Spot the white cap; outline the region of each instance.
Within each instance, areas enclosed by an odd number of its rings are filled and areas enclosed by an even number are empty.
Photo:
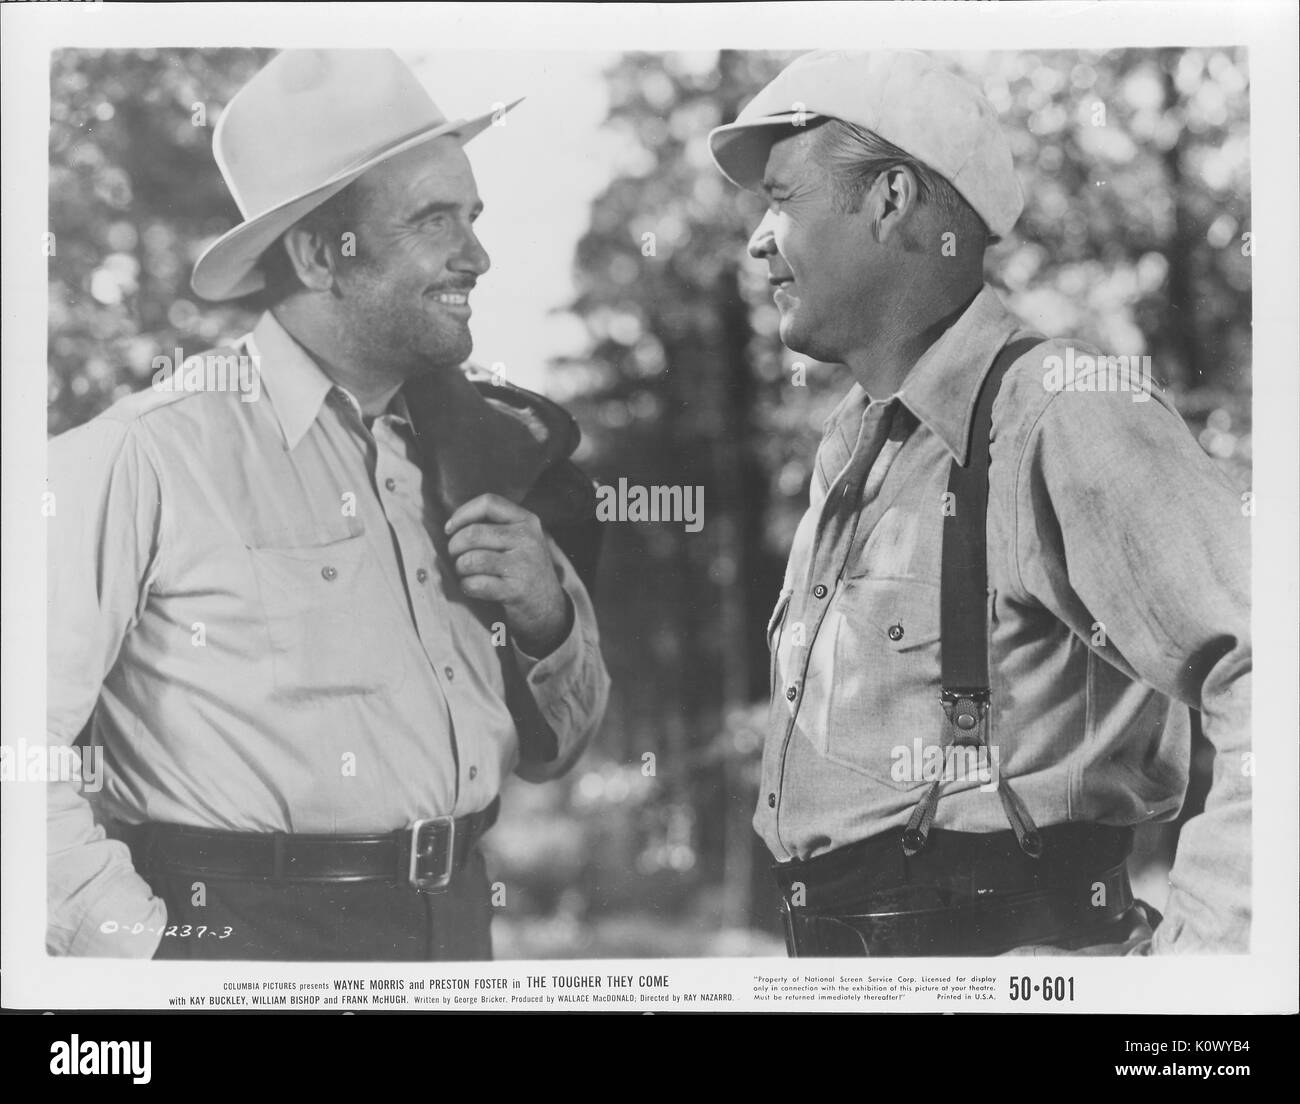
[[[752,99],[733,123],[714,128],[709,137],[711,153],[722,174],[742,188],[757,192],[771,147],[794,127],[828,116],[863,127],[898,147],[949,181],[986,223],[995,241],[1011,230],[1025,205],[1008,143],[993,107],[976,87],[917,51],[814,51],[793,61]]]

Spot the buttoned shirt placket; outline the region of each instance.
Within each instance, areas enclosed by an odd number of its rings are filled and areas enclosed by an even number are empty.
[[[455,719],[457,669],[447,634],[433,631],[435,626],[452,623],[444,588],[456,585],[444,557],[439,555],[433,527],[440,519],[427,516],[432,507],[423,492],[422,472],[410,458],[410,421],[400,413],[391,412],[375,417],[368,427],[356,399],[345,390],[335,386],[330,397],[345,408],[372,448],[372,485],[391,531],[405,589],[404,598],[422,649],[433,670],[448,706],[447,722],[456,780],[456,804],[478,775],[477,764],[462,762]],[[438,572],[440,585],[435,585],[433,572]]]
[[[805,624],[806,642],[796,668],[797,674],[781,692],[791,705],[784,732],[774,800],[778,837],[787,752],[799,714],[812,646],[833,603],[838,599],[843,576],[864,510],[879,494],[889,468],[906,439],[906,432],[894,432],[906,428],[906,420],[895,418],[899,403],[897,397],[869,402],[861,415],[856,443],[845,458],[843,434],[837,424],[818,451],[817,464],[824,478],[839,468],[831,482],[818,519],[812,550],[801,578],[792,578],[793,591],[785,618],[786,624]]]

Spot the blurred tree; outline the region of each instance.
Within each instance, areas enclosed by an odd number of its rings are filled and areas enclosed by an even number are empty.
[[[1028,202],[1014,236],[989,252],[988,273],[1016,312],[1047,333],[1076,335],[1109,352],[1150,354],[1155,377],[1166,384],[1204,446],[1244,488],[1249,478],[1250,372],[1249,110],[1245,53],[1236,48],[1171,49],[967,54],[956,57],[957,67],[982,88],[1005,119]]]
[[[49,432],[57,433],[86,421],[122,396],[149,383],[154,355],[197,352],[245,329],[248,317],[237,308],[196,302],[187,282],[192,264],[208,241],[240,220],[210,154],[212,127],[229,97],[275,52],[270,50],[56,50],[51,65],[50,228],[54,234],[54,252],[49,261]]]
[[[753,786],[742,779],[746,758],[709,742],[728,712],[766,693],[765,621],[782,571],[782,551],[763,540],[771,488],[759,411],[777,399],[761,393],[777,384],[752,370],[753,309],[742,285],[743,243],[762,210],[753,198],[738,193],[712,170],[704,137],[713,125],[733,117],[745,99],[780,68],[779,59],[725,51],[701,65],[677,55],[626,55],[609,72],[611,126],[627,134],[639,157],[593,203],[591,229],[578,244],[575,310],[588,321],[594,340],[590,357],[568,366],[574,380],[571,402],[588,427],[592,471],[601,482],[704,487],[703,531],[687,533],[681,521],[610,527],[604,576],[607,661],[619,691],[607,747],[633,761],[653,751],[667,804],[663,836],[682,820],[676,809],[691,810],[683,844],[700,855],[695,878],[725,885],[722,910],[727,924],[745,923],[755,851],[750,823]]]

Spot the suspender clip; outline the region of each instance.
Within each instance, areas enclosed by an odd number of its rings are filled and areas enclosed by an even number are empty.
[[[959,746],[979,746],[983,743],[982,732],[988,713],[991,692],[986,688],[944,688],[941,693],[941,703],[952,730],[953,743]]]

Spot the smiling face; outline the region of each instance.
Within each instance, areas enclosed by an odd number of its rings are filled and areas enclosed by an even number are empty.
[[[780,317],[779,336],[788,348],[823,361],[844,361],[852,351],[868,345],[881,326],[880,318],[893,262],[873,234],[869,203],[856,212],[842,211],[825,170],[810,158],[811,132],[805,132],[776,141],[768,156],[762,187],[769,208],[750,240],[748,249],[752,257],[766,261]]]
[[[400,154],[367,172],[356,184],[356,257],[340,256],[332,292],[341,340],[355,363],[406,376],[429,367],[453,367],[465,362],[471,351],[469,292],[491,263],[476,235],[473,224],[483,208],[468,159],[456,139],[444,136]]]

